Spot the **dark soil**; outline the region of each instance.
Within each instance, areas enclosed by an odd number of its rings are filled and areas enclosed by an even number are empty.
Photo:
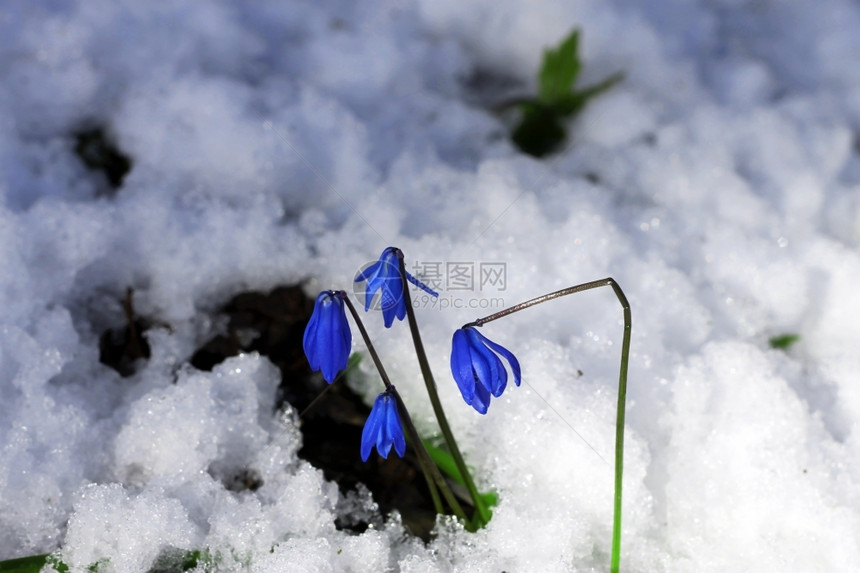
[[[102,173],[106,179],[107,189],[100,189],[96,194],[111,196],[121,187],[125,177],[132,167],[132,159],[118,147],[110,135],[108,127],[99,125],[82,128],[73,134],[75,144],[74,149],[76,154],[85,166],[92,171]]]
[[[280,409],[287,402],[301,414],[302,447],[299,456],[324,472],[326,479],[336,482],[344,494],[362,483],[369,489],[383,516],[398,510],[405,526],[416,536],[429,541],[436,516],[420,467],[410,447],[402,460],[393,453],[385,461],[374,452],[366,464],[360,458],[361,433],[370,408],[340,379],[329,387],[318,373],[311,373],[302,349],[303,333],[313,308],[313,299],[306,297],[299,285],[277,287],[271,293],[243,292],[233,297],[220,311],[229,318],[227,333],[214,336],[192,356],[191,362],[196,368],[208,371],[225,359],[243,352],[255,351],[269,358],[281,371],[282,377],[276,408]],[[124,302],[125,326],[104,332],[100,343],[101,360],[125,376],[131,374],[138,360],[148,358],[149,349],[142,334],[151,322],[133,315],[132,294],[129,290]],[[232,490],[257,489],[263,483],[254,468],[243,468],[224,485]],[[360,533],[369,527],[367,521],[348,518],[336,522],[336,527]]]

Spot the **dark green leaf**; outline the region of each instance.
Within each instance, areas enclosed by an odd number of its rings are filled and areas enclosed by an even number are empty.
[[[461,485],[465,487],[465,483],[451,454],[435,445],[429,440],[423,440],[426,449],[430,457],[440,470]]]
[[[7,573],[38,573],[45,564],[47,559],[47,555],[34,556],[22,558],[7,560],[0,562],[0,572]]]
[[[775,349],[786,350],[799,340],[801,338],[799,334],[784,334],[782,335],[776,336],[769,339],[770,346]]]
[[[88,566],[87,569],[90,573],[99,573],[105,569],[110,562],[109,558],[102,558]]]
[[[362,355],[356,352],[351,354],[348,359],[347,368],[346,366],[345,372],[350,372],[359,366],[362,360]]]
[[[566,130],[561,122],[561,118],[552,107],[532,102],[526,104],[521,104],[522,116],[519,123],[512,133],[512,140],[520,150],[535,157],[542,157],[558,149],[564,141],[566,136]]]
[[[150,571],[159,573],[188,571],[197,567],[199,563],[209,564],[213,562],[209,549],[201,550],[186,551],[178,550],[159,556]],[[0,561],[0,573],[39,573],[46,564],[51,565],[56,573],[65,573],[69,571],[69,567],[53,554],[44,554],[9,560]],[[88,571],[97,572],[109,563],[109,559],[102,559],[86,567]]]
[[[566,95],[558,100],[553,107],[560,116],[567,117],[579,113],[588,101],[592,98],[608,90],[623,79],[623,73],[616,73],[602,81],[593,85]]]
[[[423,440],[426,449],[431,458],[441,471],[464,488],[465,484],[454,460],[450,453],[440,447],[436,446],[430,439]],[[471,520],[466,525],[468,531],[475,531],[487,525],[492,515],[490,508],[498,504],[498,495],[493,491],[479,494],[478,497],[480,502],[484,505],[485,512],[489,517],[486,521],[481,519],[482,511],[475,511]]]
[[[150,569],[149,573],[179,573],[191,570],[195,568],[200,564],[212,564],[212,558],[208,549],[187,551],[188,550],[172,549],[164,552],[157,558]]]
[[[581,67],[578,52],[579,30],[574,30],[561,44],[556,50],[551,49],[545,50],[542,64],[538,78],[539,87],[538,98],[544,104],[551,105],[570,92],[579,74]]]
[[[44,566],[49,563],[54,567],[54,570],[60,573],[64,573],[68,571],[68,566],[58,560],[49,554],[38,555],[2,561],[0,561],[0,572],[5,573],[39,573]]]
[[[578,53],[579,31],[574,29],[562,42],[557,49],[549,49],[545,51],[538,77],[538,97],[534,99],[518,99],[515,104],[521,112],[521,116],[512,134],[512,140],[521,151],[539,158],[559,150],[565,142],[566,132],[563,120],[580,112],[589,100],[607,90],[620,81],[624,75],[617,73],[598,83],[578,91],[573,89],[581,70],[582,64]]]

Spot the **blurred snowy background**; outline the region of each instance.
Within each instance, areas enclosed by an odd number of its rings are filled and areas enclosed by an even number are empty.
[[[72,571],[147,571],[165,553],[209,548],[224,571],[608,571],[612,494],[611,452],[622,314],[610,290],[600,289],[538,307],[485,327],[483,332],[518,355],[525,379],[480,416],[462,402],[448,371],[451,332],[500,296],[505,306],[570,285],[612,275],[625,290],[633,309],[633,353],[630,371],[622,571],[857,571],[860,561],[860,2],[845,0],[595,0],[524,2],[478,0],[81,2],[8,0],[0,4],[0,552],[0,560],[57,550]],[[358,535],[335,529],[340,512],[370,505],[367,495],[347,501],[320,471],[296,456],[303,437],[293,415],[272,411],[280,375],[267,358],[247,353],[206,372],[189,366],[192,353],[225,326],[218,309],[239,292],[304,282],[310,295],[325,287],[350,289],[354,273],[389,245],[400,247],[412,263],[505,263],[506,288],[441,289],[448,308],[419,308],[419,319],[448,413],[482,490],[495,489],[501,498],[489,527],[473,535],[443,521],[429,546],[408,534],[396,518]],[[516,151],[492,105],[506,97],[533,93],[541,54],[575,28],[581,29],[585,85],[622,70],[625,80],[595,101],[571,124],[567,148],[540,161]],[[422,429],[433,428],[404,324],[385,332],[380,320],[369,320],[383,359]],[[151,354],[126,378],[99,361],[101,335],[126,324],[121,300],[131,287],[135,313],[152,322],[145,335]],[[87,167],[84,150],[108,142],[119,152],[113,177]],[[235,493],[221,477],[236,468],[253,469],[260,487]],[[770,339],[789,333],[801,338],[786,350],[771,348]],[[367,403],[380,388],[364,363]]]

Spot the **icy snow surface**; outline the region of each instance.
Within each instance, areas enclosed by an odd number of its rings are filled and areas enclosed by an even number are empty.
[[[74,571],[145,571],[165,552],[207,548],[219,554],[222,571],[608,571],[612,497],[611,457],[622,312],[609,289],[600,289],[546,304],[484,327],[484,333],[512,350],[522,363],[524,384],[494,401],[486,417],[465,406],[448,371],[451,332],[489,310],[465,307],[501,298],[505,306],[576,283],[613,276],[625,290],[633,308],[633,349],[629,389],[622,567],[624,571],[856,571],[860,563],[860,38],[860,4],[846,0],[572,1],[381,0],[377,2],[69,2],[9,0],[0,9],[0,560],[57,550]],[[334,529],[340,493],[318,470],[295,456],[303,438],[292,414],[271,412],[280,375],[267,358],[244,354],[203,373],[189,366],[190,353],[219,330],[218,308],[238,292],[304,281],[311,296],[323,288],[349,288],[354,272],[390,244],[402,248],[410,262],[506,263],[506,288],[441,289],[447,308],[420,308],[419,321],[450,419],[481,485],[501,496],[490,525],[474,535],[443,521],[429,546],[406,534],[396,518],[359,536]],[[532,92],[541,52],[576,27],[582,29],[585,85],[622,70],[626,78],[573,122],[571,144],[561,153],[539,162],[514,150],[491,106],[507,96]],[[123,378],[97,360],[101,332],[124,323],[120,299],[131,286],[137,313],[159,321],[147,334],[152,355],[131,378]],[[378,319],[369,321],[384,358],[422,430],[433,428],[418,369],[404,323],[385,332]],[[117,191],[77,159],[73,132],[87,126],[105,126],[134,164]],[[257,491],[231,492],[219,480],[218,468],[253,467],[264,483]],[[768,338],[790,332],[802,336],[787,352],[769,348]],[[380,388],[367,368],[367,403]]]

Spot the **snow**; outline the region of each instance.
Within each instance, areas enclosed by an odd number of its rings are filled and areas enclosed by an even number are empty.
[[[860,292],[860,4],[835,0],[781,2],[581,0],[570,2],[388,0],[372,3],[325,2],[75,3],[20,0],[0,6],[0,466],[0,560],[56,551],[72,571],[146,571],[170,552],[208,549],[224,571],[608,571],[612,514],[612,460],[621,311],[609,288],[563,298],[484,326],[484,334],[513,351],[523,365],[523,387],[510,387],[481,417],[463,402],[448,371],[451,335],[461,324],[487,314],[494,296],[506,306],[567,286],[612,275],[626,292],[634,312],[625,459],[622,571],[854,571],[860,563]],[[408,534],[396,515],[358,535],[335,529],[335,518],[350,511],[376,515],[367,489],[345,496],[297,453],[303,438],[295,411],[272,412],[279,373],[266,357],[245,353],[203,373],[190,366],[191,354],[221,328],[218,308],[237,293],[305,281],[309,296],[327,287],[350,290],[353,274],[391,244],[404,250],[408,263],[505,263],[506,290],[441,290],[437,304],[418,298],[422,333],[450,421],[481,488],[498,491],[500,502],[488,527],[474,534],[443,517],[429,546]],[[543,161],[522,155],[507,141],[505,123],[488,110],[502,96],[533,90],[541,53],[576,27],[581,28],[585,85],[622,70],[626,78],[572,122],[568,147]],[[420,430],[433,431],[432,420],[405,324],[387,330],[370,315],[368,327]],[[99,362],[99,336],[124,322],[120,300],[133,287],[135,312],[158,321],[146,334],[152,355],[127,379]],[[117,190],[77,159],[73,132],[102,126],[134,165]],[[223,478],[241,466],[253,468],[262,484],[256,491],[231,492]],[[369,404],[381,388],[365,360],[358,385]],[[802,336],[787,352],[769,348],[768,338],[790,332]],[[499,83],[480,87],[479,72]]]

